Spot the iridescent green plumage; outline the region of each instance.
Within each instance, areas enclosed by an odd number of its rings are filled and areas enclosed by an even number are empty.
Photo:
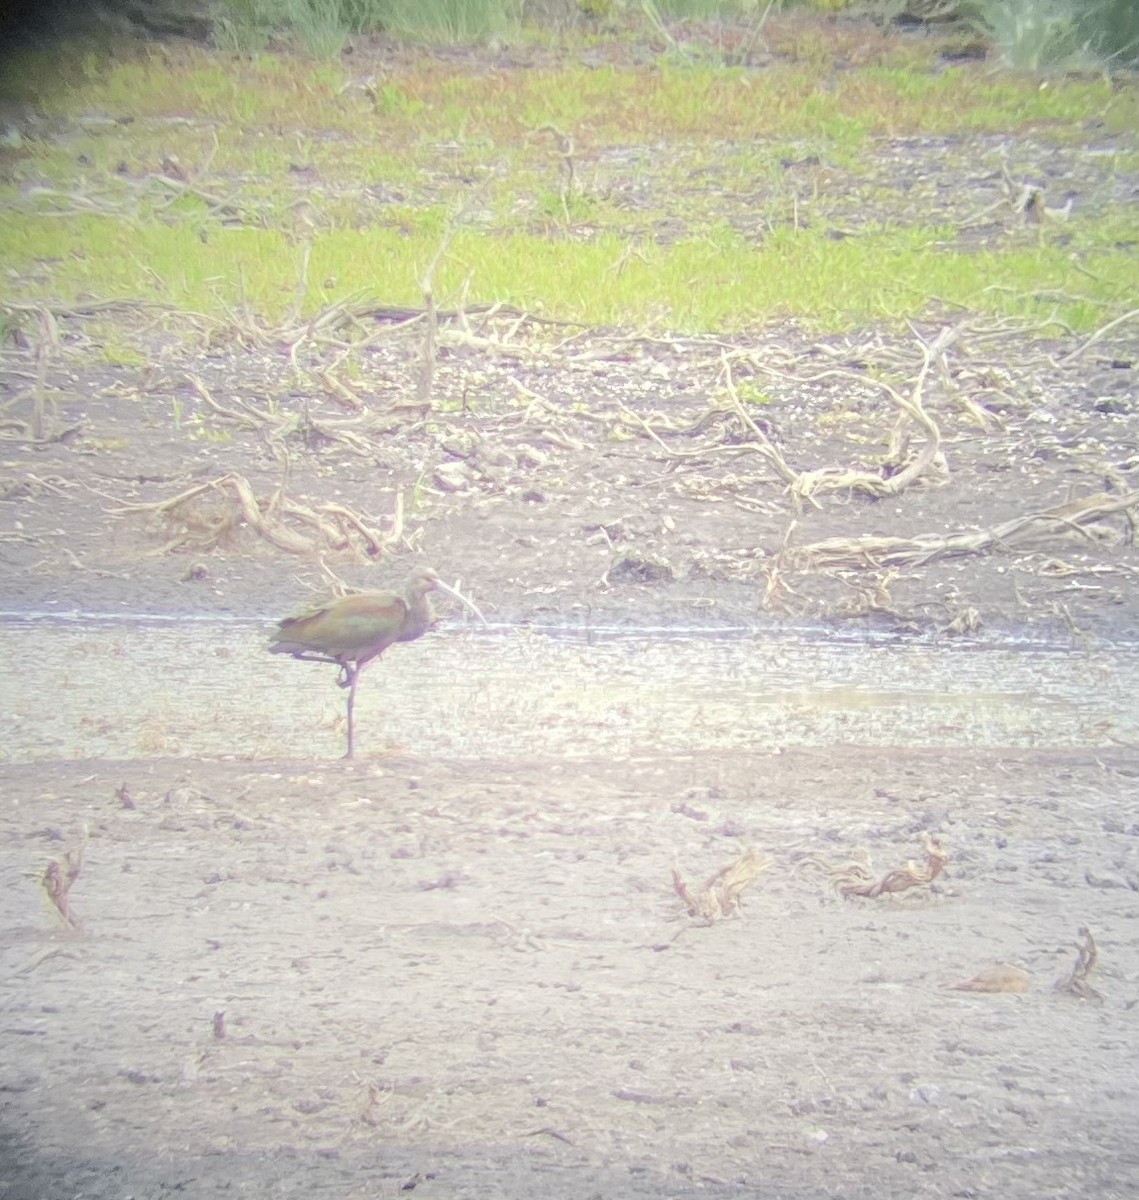
[[[415,640],[432,627],[433,621],[428,594],[437,587],[457,597],[485,621],[478,609],[462,595],[441,582],[434,570],[422,569],[410,576],[402,592],[382,591],[354,594],[334,599],[279,622],[276,637],[269,647],[270,652],[289,654],[302,661],[334,663],[343,668],[339,684],[349,689],[347,704],[347,759],[354,756],[354,706],[356,686],[361,669],[395,642]]]

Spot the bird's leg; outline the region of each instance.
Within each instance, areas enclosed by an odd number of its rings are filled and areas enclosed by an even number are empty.
[[[347,748],[344,758],[351,761],[354,757],[354,705],[357,681],[360,671],[359,666],[349,667],[346,663],[343,667],[344,681],[340,684],[349,688],[347,700]]]
[[[380,656],[376,654],[371,654],[356,659],[354,664],[350,664],[339,659],[330,659],[326,661],[341,662],[342,671],[337,681],[339,687],[344,688],[353,686],[355,678],[367,663]]]

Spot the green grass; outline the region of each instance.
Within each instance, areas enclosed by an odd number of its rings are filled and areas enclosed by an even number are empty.
[[[356,86],[342,66],[260,54],[247,61],[190,49],[180,54],[147,55],[103,71],[95,61],[84,61],[68,88],[47,87],[26,71],[22,91],[51,112],[101,112],[115,118],[182,118],[275,130],[279,134],[367,136],[390,146],[413,145],[431,137],[481,137],[496,141],[515,139],[547,123],[586,134],[598,144],[622,144],[632,137],[788,138],[820,135],[852,145],[868,134],[937,133],[961,129],[1014,131],[1049,122],[1078,122],[1112,113],[1120,128],[1134,128],[1139,112],[1133,90],[1115,95],[1108,80],[1058,80],[1044,88],[1034,79],[956,68],[936,74],[894,67],[869,67],[840,73],[823,87],[823,68],[780,64],[758,73],[706,64],[646,69],[586,68],[571,63],[562,69],[469,73],[429,58],[366,87]]]
[[[368,6],[373,12],[373,21],[382,20],[383,27],[394,35],[439,42],[460,43],[509,32],[516,33],[520,27],[523,5],[519,0],[383,0],[382,4],[372,0]]]
[[[978,22],[986,30],[1004,62],[1016,69],[1035,72],[1066,67],[1102,69],[1109,64],[1117,68],[1134,65],[1139,59],[1139,10],[1133,0],[973,0]]]
[[[952,249],[952,231],[931,229],[884,230],[836,241],[815,230],[778,229],[757,247],[724,226],[668,246],[641,245],[641,254],[628,256],[626,239],[605,233],[586,243],[517,233],[494,236],[459,230],[436,274],[438,303],[453,303],[469,280],[468,302],[504,302],[529,311],[594,324],[646,324],[682,331],[735,330],[778,316],[804,316],[829,329],[919,314],[934,304],[960,305],[977,311],[1062,320],[1079,329],[1091,328],[1107,308],[1139,290],[1139,267],[1131,250],[1100,246],[1086,229],[1081,272],[1069,246],[1047,241],[998,253],[970,253]],[[145,298],[220,317],[244,304],[271,322],[282,318],[295,300],[301,252],[277,231],[249,229],[214,230],[204,244],[190,226],[146,226],[87,217],[64,222],[5,218],[0,227],[0,270],[17,273],[32,260],[53,259],[52,281],[28,289],[66,301],[88,293],[108,298]],[[420,304],[417,282],[438,244],[446,215],[439,211],[405,213],[398,227],[330,231],[313,242],[305,310],[310,313],[357,291],[392,305]]]
[[[276,322],[295,304],[302,253],[297,237],[312,237],[306,312],[362,292],[389,304],[420,304],[417,282],[456,210],[464,217],[435,278],[438,302],[452,303],[469,280],[469,302],[502,302],[588,323],[657,325],[686,330],[731,330],[785,314],[832,327],[913,316],[937,303],[1067,321],[1088,329],[1139,289],[1133,251],[1136,222],[1126,212],[1028,230],[1008,219],[1006,233],[982,252],[957,246],[942,194],[920,177],[897,190],[889,163],[875,158],[880,138],[972,132],[1064,142],[1086,140],[1089,121],[1109,132],[1139,129],[1138,91],[1094,79],[1037,80],[967,68],[933,72],[879,64],[836,73],[802,60],[753,71],[700,64],[472,72],[427,55],[371,78],[354,79],[343,66],[264,54],[243,58],[192,50],[141,54],[105,69],[90,57],[72,60],[66,89],[23,83],[55,112],[127,119],[36,145],[9,164],[9,180],[0,186],[0,261],[9,294],[25,298],[140,298],[221,316],[240,305]],[[157,175],[170,154],[191,174],[191,188],[177,196]],[[546,126],[573,137],[576,192],[568,195],[556,136]],[[82,199],[99,203],[110,216],[56,215]],[[1118,139],[1120,172],[1136,157],[1134,137]],[[301,201],[314,213],[311,233],[294,219]],[[223,198],[237,211],[219,214],[206,197]]]

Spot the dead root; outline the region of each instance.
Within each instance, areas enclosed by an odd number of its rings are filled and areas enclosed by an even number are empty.
[[[680,428],[662,413],[643,417],[623,407],[620,414],[620,432],[649,438],[663,454],[672,459],[704,459],[714,456],[757,456],[780,479],[798,508],[805,502],[820,508],[819,494],[836,491],[860,491],[876,497],[895,496],[913,486],[940,486],[949,480],[948,464],[941,449],[942,433],[924,407],[923,397],[930,372],[936,367],[942,380],[951,378],[946,355],[961,333],[960,327],[943,330],[931,344],[915,333],[922,358],[907,395],[883,380],[845,368],[833,368],[808,376],[776,369],[750,351],[721,352],[720,383],[727,401],[714,404],[695,424]],[[759,421],[752,416],[741,399],[733,378],[733,362],[742,363],[748,370],[798,385],[811,385],[823,380],[841,378],[884,391],[900,412],[890,435],[889,449],[875,471],[837,467],[798,471],[790,464]],[[664,439],[704,435],[699,445],[681,450]]]
[[[190,387],[215,418],[258,435],[278,461],[287,461],[289,442],[299,442],[308,448],[326,445],[338,445],[356,455],[376,462],[383,456],[380,438],[403,420],[390,409],[383,414],[369,413],[357,395],[328,369],[308,372],[314,381],[339,404],[359,415],[334,419],[313,417],[306,402],[299,411],[287,411],[274,406],[260,407],[251,401],[235,396],[227,405],[217,401],[201,380],[193,376],[188,379]]]
[[[46,896],[68,929],[78,929],[79,923],[71,909],[69,896],[71,888],[80,876],[87,835],[85,830],[83,839],[77,847],[66,852],[61,861],[54,859],[49,862],[40,876],[41,885]]]
[[[1070,974],[1055,984],[1055,990],[1095,1004],[1104,1004],[1104,996],[1089,984],[1088,978],[1098,962],[1098,949],[1088,926],[1079,926],[1078,935],[1084,941],[1076,943],[1077,953],[1077,960]]]
[[[709,921],[736,916],[740,913],[742,892],[764,871],[771,865],[770,859],[755,847],[749,847],[739,858],[715,872],[697,893],[692,892],[681,877],[678,865],[674,863],[672,873],[674,890],[684,904],[690,916]]]
[[[899,573],[895,571],[877,572],[873,578],[866,581],[849,579],[836,575],[832,576],[848,589],[848,594],[837,603],[832,610],[833,616],[848,619],[876,614],[888,616],[900,627],[904,628],[913,625],[894,605],[891,595],[891,587],[897,581]]]
[[[927,378],[936,364],[944,377],[949,374],[946,358],[948,351],[961,334],[960,326],[943,330],[930,345],[917,336],[922,361],[908,394],[904,395],[885,381],[843,368],[832,368],[811,376],[801,376],[774,369],[750,352],[740,355],[753,370],[798,384],[809,384],[830,378],[847,378],[865,386],[877,386],[899,409],[898,421],[891,434],[889,451],[878,472],[835,467],[795,472],[780,459],[776,466],[792,497],[798,502],[806,500],[818,506],[816,495],[831,491],[859,491],[875,497],[895,496],[919,483],[938,486],[948,481],[949,471],[941,446],[941,430],[924,408],[923,399]],[[728,355],[724,355],[724,378],[734,405],[748,425],[748,420],[731,383]],[[916,450],[911,450],[910,429],[915,428],[922,437]],[[761,444],[758,449],[770,458],[770,450]]]
[[[989,529],[941,535],[924,535],[914,538],[868,536],[861,538],[832,538],[802,546],[790,552],[795,568],[803,570],[816,570],[823,567],[908,566],[922,565],[939,558],[983,553],[992,550],[1019,550],[1030,552],[1058,539],[1075,537],[1094,545],[1120,536],[1103,522],[1105,518],[1121,514],[1127,523],[1126,540],[1134,539],[1134,510],[1139,504],[1139,490],[1119,495],[1097,493],[1008,521]]]
[[[789,545],[797,523],[793,520],[787,528],[778,552],[770,559],[761,565],[764,582],[764,589],[760,604],[764,610],[790,613],[802,607],[802,599],[786,578],[784,569]]]
[[[398,496],[389,532],[378,529],[361,515],[343,505],[331,502],[308,506],[289,499],[280,488],[268,499],[257,499],[247,478],[232,472],[160,502],[125,505],[111,511],[116,515],[151,512],[179,531],[161,550],[212,550],[238,529],[245,527],[276,548],[295,555],[316,557],[328,552],[347,552],[370,560],[378,557],[403,539],[402,496]]]
[[[930,884],[942,871],[948,861],[948,855],[938,840],[928,833],[922,833],[922,843],[926,856],[925,864],[916,864],[912,860],[902,867],[891,871],[877,879],[867,859],[852,859],[838,863],[828,863],[816,857],[802,859],[802,865],[817,866],[830,877],[831,886],[845,898],[857,897],[876,898],[883,895],[897,893],[916,887]]]

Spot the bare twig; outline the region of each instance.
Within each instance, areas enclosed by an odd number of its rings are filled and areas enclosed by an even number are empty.
[[[1065,365],[1073,361],[1101,340],[1113,329],[1126,322],[1139,318],[1139,307],[1129,311],[1100,327],[1072,351],[1058,360],[1059,365]]]

